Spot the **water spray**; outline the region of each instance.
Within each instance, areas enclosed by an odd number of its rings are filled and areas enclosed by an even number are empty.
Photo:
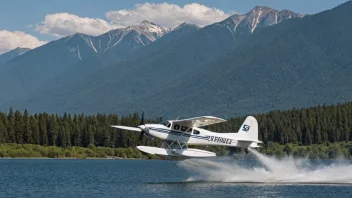
[[[188,178],[187,181],[199,181],[220,182],[259,183],[297,183],[320,184],[352,184],[352,166],[351,161],[344,160],[346,161],[337,160],[333,161],[327,160],[316,160],[314,161],[306,159],[298,159],[290,156],[280,159],[262,154],[255,150],[249,149],[250,152],[256,157],[256,161],[251,161],[253,162],[241,160],[221,160],[221,158],[217,158],[216,160],[204,159],[191,159],[180,162],[179,165],[187,170],[194,175]]]

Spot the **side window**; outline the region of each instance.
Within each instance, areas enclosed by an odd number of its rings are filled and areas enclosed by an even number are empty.
[[[174,125],[174,129],[177,130],[181,129],[180,128],[180,126],[178,125]]]
[[[195,130],[194,129],[193,134],[199,134],[201,133],[197,130]]]
[[[181,126],[181,131],[186,131],[188,128],[189,127]]]
[[[171,123],[168,122],[166,126],[166,127],[170,128],[171,127]]]

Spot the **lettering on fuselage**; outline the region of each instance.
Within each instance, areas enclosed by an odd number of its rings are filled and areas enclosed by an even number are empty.
[[[232,139],[224,138],[216,136],[208,136],[208,139],[206,140],[219,143],[230,144],[232,143]]]

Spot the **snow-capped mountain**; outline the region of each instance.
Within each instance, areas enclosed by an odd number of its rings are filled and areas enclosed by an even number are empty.
[[[286,14],[277,14],[277,21],[275,13],[281,12],[265,7],[257,7],[243,15],[234,15],[223,21],[201,28],[192,24],[184,23],[172,30],[157,25],[148,21],[144,21],[138,25],[115,29],[98,36],[91,36],[79,33],[48,43],[29,52],[3,65],[6,70],[0,70],[0,78],[5,77],[19,87],[15,89],[11,88],[0,90],[3,94],[3,104],[14,107],[19,104],[15,100],[21,100],[26,107],[44,108],[44,97],[47,109],[62,105],[84,101],[94,104],[96,99],[102,102],[100,96],[104,97],[104,105],[123,104],[138,96],[134,93],[149,92],[157,90],[167,82],[178,82],[178,76],[189,76],[188,69],[203,70],[202,64],[226,53],[240,41],[245,43],[246,37],[260,29],[280,22],[286,19],[295,17],[295,13],[280,11]],[[0,84],[10,84],[2,81]]]
[[[242,38],[249,35],[253,33],[257,30],[273,25],[277,24],[285,20],[293,18],[300,18],[304,16],[300,14],[293,12],[289,10],[284,10],[280,11],[269,7],[263,6],[257,6],[247,13],[242,15],[235,14],[225,20],[215,24],[213,24],[227,28],[233,35],[234,39]]]
[[[164,28],[158,25],[151,22],[145,20],[138,25],[129,26],[125,28],[119,28],[108,32],[98,36],[91,36],[79,33],[67,37],[65,42],[68,47],[68,50],[81,60],[85,57],[93,55],[90,53],[104,53],[108,52],[118,58],[122,58],[130,54],[140,47],[148,45],[171,31],[169,28]]]
[[[17,48],[12,50],[8,52],[4,53],[0,55],[0,64],[2,64],[25,53],[30,50],[32,49],[26,48],[18,48],[20,47]]]
[[[198,25],[190,23],[185,22],[181,24],[172,30],[173,31],[187,31],[191,29],[200,29],[200,27]]]
[[[76,78],[71,75],[79,75],[79,77],[85,77],[83,74],[87,75],[105,66],[116,62],[116,61],[125,59],[139,48],[150,44],[170,32],[170,29],[162,27],[148,21],[144,21],[138,25],[131,26],[124,28],[119,28],[98,36],[92,36],[80,33],[77,33],[48,43],[30,51],[25,54],[3,64],[1,64],[0,71],[0,81],[4,86],[0,90],[7,99],[12,99],[17,97],[21,97],[33,91],[37,91],[38,87],[49,84],[48,80],[56,79],[59,76],[63,76],[56,81],[55,85],[66,82],[68,77]],[[11,83],[19,86],[15,89],[7,85]],[[71,69],[76,69],[73,73]],[[3,80],[6,76],[7,81]],[[76,70],[85,70],[80,72]],[[11,52],[6,54],[13,54]]]
[[[176,41],[189,35],[190,34],[194,33],[200,29],[200,27],[194,24],[188,23],[182,23],[171,31],[162,37],[152,44],[141,48],[134,53],[133,52],[133,57],[136,59],[142,57],[148,56],[154,53],[159,54],[158,50],[163,49],[167,46],[171,45],[172,42],[176,42]]]
[[[148,33],[148,32],[152,34],[150,38],[151,39],[155,41],[157,39],[163,36],[167,33],[170,32],[170,28],[164,28],[154,23],[150,22],[146,20],[143,20],[140,25],[134,26],[131,27],[135,27],[137,29],[143,30],[140,32],[144,32]]]

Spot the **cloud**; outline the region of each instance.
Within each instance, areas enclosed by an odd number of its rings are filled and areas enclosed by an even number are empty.
[[[144,20],[150,21],[165,27],[173,28],[184,22],[192,23],[203,26],[223,20],[234,13],[233,11],[226,13],[220,9],[207,7],[207,6],[196,3],[186,4],[183,7],[175,4],[163,3],[145,3],[143,4],[136,4],[134,9],[129,10],[125,9],[114,11],[110,11],[105,14],[106,19],[82,17],[68,13],[62,13],[48,14],[40,24],[35,25],[35,29],[41,33],[59,37],[67,36],[78,32],[96,36],[104,33],[112,29],[140,24]]]
[[[144,20],[152,21],[162,26],[167,27],[173,28],[182,23],[187,22],[196,24],[200,26],[204,26],[210,24],[223,20],[235,12],[226,13],[220,9],[207,7],[207,6],[196,3],[187,4],[182,7],[178,5],[174,4],[162,3],[158,4],[154,3],[145,3],[143,4],[136,4],[135,9],[131,10],[124,9],[116,11],[110,11],[106,13],[106,17],[111,23],[116,24],[121,26],[125,26],[134,25],[139,23]]]
[[[13,32],[5,30],[0,30],[0,54],[9,51],[18,47],[26,48],[30,48],[32,49],[42,45],[46,43],[46,41],[42,41],[31,35],[21,31],[15,31]]]
[[[41,23],[36,25],[36,30],[43,34],[54,35],[52,36],[61,37],[77,33],[77,32],[96,36],[104,33],[112,29],[120,28],[121,26],[110,23],[105,20],[97,18],[80,17],[76,15],[67,13],[56,13],[54,14],[50,14],[46,15],[45,19]]]

